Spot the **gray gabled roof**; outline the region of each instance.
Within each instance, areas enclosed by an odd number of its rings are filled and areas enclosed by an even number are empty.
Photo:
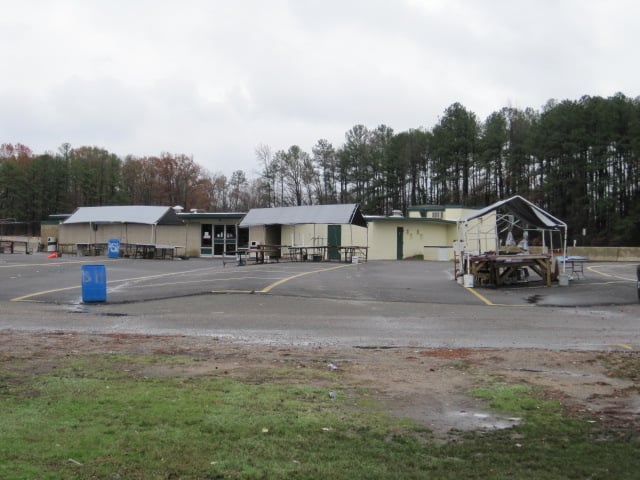
[[[150,206],[128,205],[126,206],[110,206],[80,207],[62,224],[78,224],[82,223],[101,224],[110,224],[119,223],[156,225],[182,225],[183,223],[178,217],[176,213],[171,207],[161,206]]]
[[[499,201],[487,207],[461,218],[459,221],[463,222],[482,217],[491,212],[502,209],[527,223],[529,225],[537,228],[548,229],[567,228],[566,224],[552,215],[520,196],[517,195],[507,199]]]
[[[339,204],[335,205],[318,205],[251,209],[241,222],[239,227],[247,227],[265,225],[286,225],[309,224],[351,224],[359,226],[366,227],[367,223],[363,216],[357,204]]]

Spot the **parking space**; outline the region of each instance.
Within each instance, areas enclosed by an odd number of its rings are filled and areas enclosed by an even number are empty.
[[[404,261],[382,261],[359,264],[301,262],[240,266],[217,259],[199,259],[164,261],[103,258],[99,263],[105,266],[108,304],[132,303],[209,294],[266,294],[298,297],[374,301],[489,306],[576,306],[628,304],[637,302],[635,263],[607,263],[586,265],[584,275],[570,281],[569,286],[546,287],[539,281],[524,282],[501,288],[464,288],[454,281],[452,265],[446,262]],[[49,260],[44,254],[4,256],[0,262],[0,301],[23,301],[78,305],[82,300],[82,266],[96,264],[95,258],[63,257]]]
[[[215,292],[232,292],[243,293],[259,291],[292,274],[293,265],[287,272],[277,266],[236,267],[235,263],[224,263],[220,260],[202,259],[165,261],[120,259],[83,260],[72,257],[49,259],[43,256],[34,255],[13,258],[0,264],[0,300],[25,301],[65,304],[77,304],[81,302],[83,281],[81,271],[84,265],[103,265],[106,273],[107,303],[143,302],[155,299],[184,297]]]
[[[587,307],[617,305],[625,305],[637,303],[636,263],[626,262],[609,262],[595,263],[585,264],[583,273],[571,277],[568,286],[561,286],[556,282],[550,287],[546,287],[539,282],[527,282],[517,283],[507,287],[498,289],[484,288],[476,288],[471,291],[487,305],[499,306],[503,305],[512,306],[521,306],[534,305],[556,307]]]
[[[539,282],[520,283],[506,288],[465,288],[454,280],[452,264],[445,262],[403,261],[372,261],[360,264],[302,262],[241,266],[215,259],[163,260],[101,259],[107,274],[107,302],[82,303],[82,266],[96,264],[95,260],[68,256],[52,260],[37,254],[0,257],[0,330],[181,335],[204,335],[212,338],[271,344],[387,346],[407,345],[440,347],[590,349],[640,350],[637,325],[640,309],[636,293],[635,263],[588,264],[584,276],[564,286],[545,287]]]
[[[428,302],[465,304],[479,304],[478,300],[456,285],[447,264],[423,262],[373,262],[358,264],[304,262],[238,266],[234,263],[224,263],[218,259],[201,259],[162,261],[120,259],[114,260],[104,259],[100,263],[106,269],[107,302],[112,304],[142,302],[153,300],[209,294],[273,294],[303,297],[372,300],[395,302]],[[12,257],[0,264],[0,301],[24,301],[63,304],[81,304],[82,281],[81,270],[84,265],[96,265],[95,259],[88,261],[74,257],[51,259],[38,255]]]

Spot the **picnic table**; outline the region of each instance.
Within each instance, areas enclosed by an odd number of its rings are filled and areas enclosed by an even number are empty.
[[[366,262],[368,258],[368,247],[360,246],[340,246],[338,248],[344,258],[344,261],[348,263],[353,263],[356,258],[358,262],[361,261]]]
[[[298,246],[291,246],[287,247],[291,261],[327,261],[331,260],[333,255],[332,252],[336,252],[337,256],[333,258],[349,263],[353,262],[355,258],[361,259],[366,262],[368,254],[368,247],[363,246],[345,245],[340,246],[324,245],[302,245]]]
[[[185,247],[175,245],[148,243],[120,243],[119,247],[126,257],[137,259],[174,259],[178,254],[178,250]],[[108,243],[75,243],[75,250],[78,256],[99,256],[108,251]],[[58,250],[62,252],[69,247],[69,244],[58,244]]]
[[[238,248],[235,253],[238,258],[240,264],[243,264],[243,257],[247,257],[247,261],[252,258],[256,264],[262,264],[270,261],[274,258],[276,262],[280,260],[282,246],[278,245],[258,245],[247,248]]]
[[[174,259],[177,255],[178,249],[183,247],[165,244],[139,243],[126,243],[121,245],[127,255],[128,255],[135,259],[139,258],[144,259]]]
[[[25,240],[2,239],[0,242],[0,253],[12,253],[10,254],[16,253],[29,253],[29,242]],[[25,248],[20,250],[20,252],[16,251],[16,246],[21,246]]]
[[[298,245],[296,246],[291,246],[287,247],[290,261],[298,262],[299,261],[306,261],[310,260],[315,261],[324,261],[327,257],[328,246],[308,245]]]
[[[103,251],[106,251],[107,245],[106,243],[88,243],[76,243],[76,251],[78,256],[98,256],[102,255]]]

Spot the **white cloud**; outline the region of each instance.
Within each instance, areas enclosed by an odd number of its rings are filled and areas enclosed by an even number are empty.
[[[450,103],[459,102],[482,118],[506,105],[539,108],[550,99],[576,99],[585,94],[609,96],[618,92],[637,97],[638,68],[632,53],[640,35],[634,25],[640,6],[630,1],[575,0],[537,1],[408,0],[404,2],[337,0],[314,1],[302,0],[224,2],[220,0],[87,2],[78,0],[4,2],[0,30],[0,57],[5,73],[0,80],[0,142],[24,143],[37,152],[56,149],[65,141],[75,146],[96,145],[118,154],[155,155],[165,151],[193,155],[195,161],[210,170],[228,173],[240,168],[252,174],[259,168],[253,151],[258,144],[269,144],[274,151],[296,144],[309,151],[320,137],[341,145],[347,130],[359,122],[373,128],[383,123],[399,131],[422,126],[430,129]]]

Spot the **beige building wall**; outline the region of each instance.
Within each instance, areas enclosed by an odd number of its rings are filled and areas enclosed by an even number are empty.
[[[276,225],[270,226],[261,226],[255,226],[249,227],[249,246],[254,242],[263,245],[284,245],[281,233],[281,227]]]
[[[460,225],[460,230],[458,237],[463,243],[465,252],[473,254],[478,254],[489,251],[497,251],[498,248],[497,241],[498,236],[496,230],[496,212],[494,211],[480,218],[471,220],[464,225]]]
[[[475,209],[466,208],[462,207],[447,207],[444,212],[443,220],[452,221],[456,221],[462,217],[466,216],[473,213]]]
[[[186,235],[187,231],[184,226],[172,225],[160,225],[156,227],[155,240],[153,243],[160,245],[167,245],[181,247],[178,252],[182,255],[182,248],[186,247],[187,240]]]
[[[369,221],[369,259],[376,260],[397,260],[398,246],[397,230],[399,226],[403,228],[403,236],[402,255],[404,259],[424,256],[424,260],[448,260],[453,259],[453,240],[456,236],[456,225],[429,221],[425,218],[423,222],[411,216],[411,220],[399,218],[395,220],[384,219],[377,221]]]
[[[327,245],[328,239],[328,226],[325,224],[301,224],[297,225],[282,225],[281,234],[281,245],[304,246],[320,246]]]
[[[451,221],[456,221],[460,218],[476,211],[476,209],[459,206],[448,206],[444,207],[428,206],[411,207],[408,211],[408,218],[424,218]]]
[[[395,260],[397,249],[397,237],[396,235],[398,223],[386,222],[369,222],[369,244],[368,259],[373,260]]]
[[[423,219],[399,217],[391,221],[388,216],[376,221],[368,221],[368,228],[359,227],[354,225],[341,225],[341,245],[346,246],[353,246],[368,247],[368,260],[396,260],[397,254],[397,227],[403,227],[403,258],[412,258],[422,256],[427,260],[453,260],[453,243],[456,238],[456,225],[452,223],[433,222]],[[306,224],[304,225],[282,225],[281,232],[280,245],[309,246],[318,245],[328,245],[328,224]],[[265,227],[250,227],[249,232],[250,240],[265,243]],[[283,256],[287,253],[285,249]]]
[[[253,226],[249,228],[249,243],[256,242],[262,244],[266,244],[266,226]]]
[[[187,230],[183,226],[175,225],[160,225],[156,226],[136,224],[100,224],[91,226],[87,224],[71,224],[67,225],[61,224],[58,228],[58,245],[71,247],[81,243],[107,244],[110,239],[118,238],[121,243],[158,244],[185,247]]]
[[[184,228],[185,230],[185,238],[184,242],[186,255],[189,257],[200,257],[200,251],[201,241],[200,237],[201,233],[201,223],[190,222],[185,224]]]
[[[59,227],[59,224],[42,224],[41,229],[39,242],[42,246],[46,247],[48,238],[56,238],[56,242],[59,235],[58,231]]]
[[[96,243],[96,232],[91,229],[87,224],[72,224],[70,225],[60,225],[58,231],[58,244],[62,246],[74,246],[78,243]]]
[[[328,231],[329,225],[325,224],[304,224],[300,225],[283,225],[281,232],[281,245],[306,246],[326,246],[328,243]],[[367,246],[367,229],[359,226],[345,224],[341,226],[341,245],[346,246]]]
[[[354,246],[365,247],[369,245],[370,232],[369,228],[362,227],[353,225],[342,225],[342,244],[345,245]]]
[[[453,240],[455,237],[456,227],[452,224],[433,224],[423,226],[426,231],[423,246],[423,254],[425,260],[434,261],[445,261],[453,259]]]

